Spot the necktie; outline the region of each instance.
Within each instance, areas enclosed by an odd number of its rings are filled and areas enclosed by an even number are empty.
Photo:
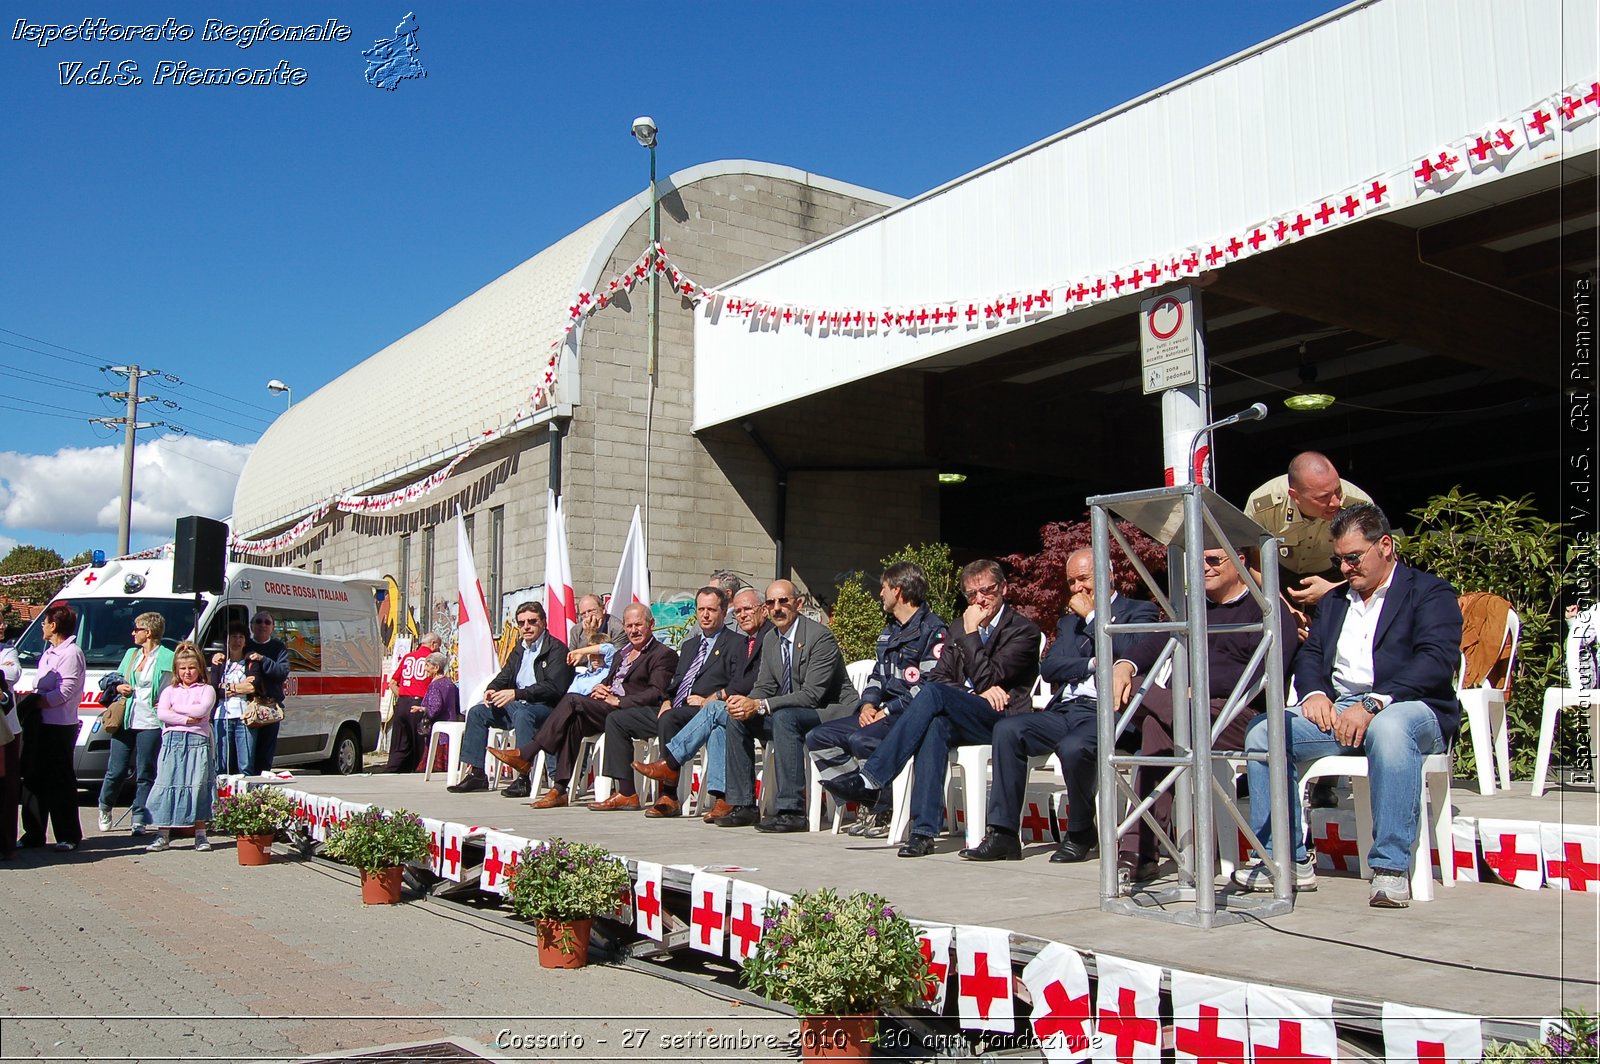
[[[980,627],[979,631],[981,644],[986,646],[990,638],[992,630],[990,627]]]
[[[701,643],[698,651],[676,692],[674,699],[674,704],[683,704],[691,692],[694,683],[707,657],[713,641],[702,634]]]
[[[755,657],[756,639],[753,635],[747,638],[747,662]]]
[[[788,639],[781,639],[783,662],[783,693],[792,693],[793,672],[792,665],[792,645]]]

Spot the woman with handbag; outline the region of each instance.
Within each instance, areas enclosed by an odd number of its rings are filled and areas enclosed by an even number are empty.
[[[249,631],[244,624],[235,622],[228,626],[225,653],[214,655],[211,673],[212,682],[218,689],[219,702],[215,720],[216,767],[218,775],[234,775],[248,772],[250,753],[249,729],[244,720],[248,701],[255,691],[255,681],[248,675],[244,652]]]
[[[172,682],[173,652],[161,644],[165,622],[161,613],[145,612],[135,618],[132,631],[133,645],[125,654],[116,671],[127,679],[113,692],[120,698],[107,709],[124,704],[123,716],[113,732],[107,724],[110,740],[107,767],[99,794],[98,829],[103,832],[112,830],[115,799],[131,769],[137,784],[130,810],[133,836],[145,835],[149,817],[146,803],[156,775],[162,731],[155,707],[161,691]]]
[[[23,833],[18,845],[25,848],[44,846],[47,826],[53,828],[56,839],[54,849],[61,852],[76,850],[83,840],[77,805],[77,786],[73,759],[76,739],[80,726],[78,710],[86,672],[85,657],[76,642],[78,615],[67,603],[58,601],[47,606],[39,618],[41,634],[48,645],[40,657],[34,689],[23,710],[21,724],[25,735],[21,799]]]
[[[268,611],[259,610],[250,618],[250,638],[245,647],[246,668],[255,685],[253,705],[247,708],[246,721],[249,726],[249,763],[246,774],[255,775],[270,771],[273,766],[280,727],[286,682],[290,673],[290,657],[287,645],[274,637],[274,619]]]
[[[168,849],[172,828],[195,828],[195,851],[209,851],[212,847],[204,831],[211,817],[215,785],[211,721],[216,702],[216,690],[210,683],[205,659],[196,644],[185,640],[173,654],[175,683],[163,690],[157,702],[157,713],[164,727],[157,778],[150,804],[150,814],[160,836],[146,848],[149,853]]]

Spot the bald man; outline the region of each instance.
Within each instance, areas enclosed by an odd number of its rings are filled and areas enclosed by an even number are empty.
[[[1366,493],[1351,483],[1343,482],[1331,461],[1321,453],[1309,451],[1294,456],[1285,475],[1261,485],[1251,496],[1244,512],[1283,542],[1280,548],[1281,585],[1294,606],[1307,613],[1330,591],[1343,585],[1343,578],[1331,561],[1332,547],[1331,520],[1343,506],[1372,502]]]

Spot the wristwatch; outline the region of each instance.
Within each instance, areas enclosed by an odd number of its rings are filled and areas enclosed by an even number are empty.
[[[1360,700],[1360,704],[1364,710],[1371,714],[1375,715],[1381,711],[1383,707],[1383,703],[1377,698],[1370,694],[1366,694]]]

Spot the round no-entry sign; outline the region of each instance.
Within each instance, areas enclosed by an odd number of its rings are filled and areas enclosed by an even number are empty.
[[[1161,341],[1168,340],[1175,336],[1184,323],[1184,308],[1182,302],[1168,295],[1156,301],[1148,310],[1148,328],[1154,338]]]

